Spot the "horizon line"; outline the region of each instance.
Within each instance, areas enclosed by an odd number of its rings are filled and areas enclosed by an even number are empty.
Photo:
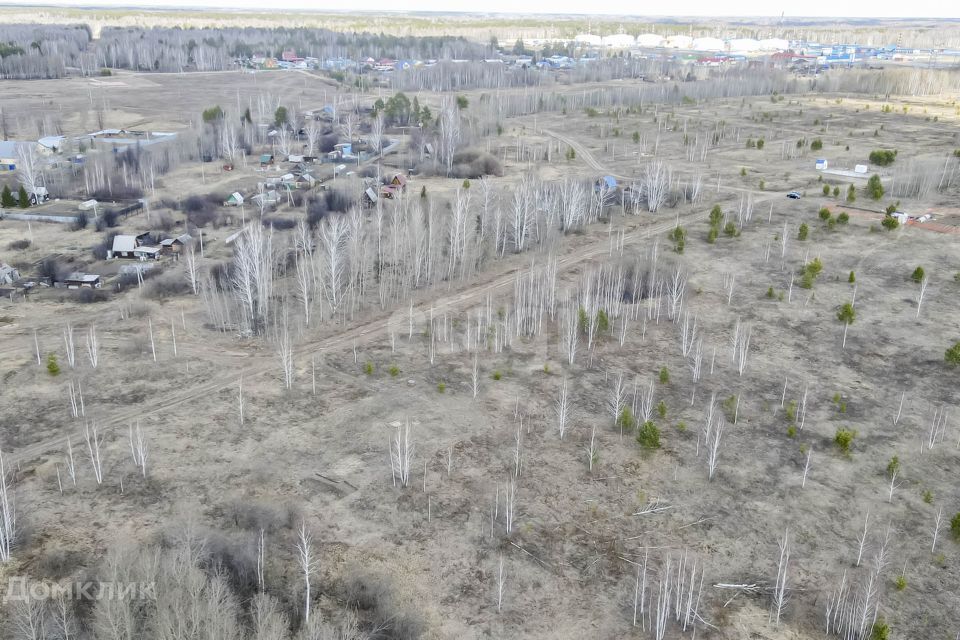
[[[280,11],[310,15],[334,14],[339,15],[369,15],[380,14],[403,15],[437,15],[504,17],[599,18],[608,18],[632,21],[648,19],[653,21],[666,20],[751,19],[778,21],[782,23],[800,20],[843,20],[872,23],[896,21],[922,21],[935,20],[960,22],[960,17],[924,15],[914,16],[858,16],[802,15],[734,13],[726,14],[673,14],[564,12],[534,11],[481,11],[418,9],[351,9],[296,7],[280,3],[275,8],[235,7],[224,7],[213,5],[159,5],[145,2],[141,4],[134,2],[128,4],[96,3],[72,4],[70,0],[38,2],[11,2],[0,0],[0,9],[18,9],[43,8],[82,11],[108,10],[115,11],[176,12],[200,12],[209,11],[231,14],[271,14]]]

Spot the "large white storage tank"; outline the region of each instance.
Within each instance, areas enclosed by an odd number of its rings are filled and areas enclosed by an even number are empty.
[[[662,47],[666,40],[661,36],[656,34],[651,34],[643,34],[637,37],[637,45],[646,48]]]
[[[614,48],[626,48],[634,46],[635,42],[634,37],[628,34],[615,34],[603,37],[602,42],[603,46]]]
[[[755,39],[745,38],[738,39],[732,39],[729,43],[729,49],[731,52],[746,53],[752,53],[760,50],[761,46],[759,41]]]
[[[698,38],[693,40],[691,48],[696,51],[711,52],[725,51],[725,44],[721,39],[705,37],[707,38]]]
[[[680,35],[673,35],[667,38],[666,45],[667,47],[679,49],[690,49],[693,42],[693,40],[690,36]]]
[[[760,48],[764,51],[784,51],[790,49],[788,40],[776,38],[766,39],[760,40]]]
[[[592,46],[600,46],[602,43],[602,38],[599,36],[591,34],[582,34],[575,36],[575,42],[585,45]]]

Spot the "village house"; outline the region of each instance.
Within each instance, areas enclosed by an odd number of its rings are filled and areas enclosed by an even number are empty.
[[[65,139],[66,136],[58,135],[56,136],[49,136],[43,137],[38,140],[38,144],[46,151],[52,153],[56,153],[62,151]]]
[[[188,234],[185,233],[175,238],[168,238],[160,241],[160,246],[162,254],[173,254],[178,255],[182,253],[187,244],[188,244],[192,241],[192,237]]]
[[[307,173],[302,173],[296,177],[295,184],[296,187],[302,189],[308,189],[312,188],[317,184],[317,180],[311,174]]]
[[[352,142],[347,142],[345,143],[338,143],[334,145],[334,150],[328,153],[328,157],[332,159],[353,158]]]
[[[390,185],[401,191],[405,191],[407,183],[407,179],[405,175],[397,173],[390,181]]]
[[[112,249],[108,254],[108,259],[129,259],[146,260],[151,259],[155,260],[159,259],[161,251],[160,247],[149,247],[138,244],[138,236],[126,235],[116,235],[113,240]]]
[[[304,61],[304,58],[298,56],[294,49],[287,49],[282,52],[281,56],[281,60],[285,62],[292,63],[299,63]]]
[[[252,203],[259,207],[266,207],[278,205],[280,198],[276,190],[272,189],[254,195],[251,199]]]
[[[69,289],[76,289],[85,288],[98,289],[102,287],[102,283],[101,276],[94,274],[88,274],[80,272],[73,272],[63,279],[63,286]]]

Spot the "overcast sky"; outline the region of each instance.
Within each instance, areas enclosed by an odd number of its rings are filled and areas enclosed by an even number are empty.
[[[527,0],[521,3],[514,0],[485,0],[479,3],[444,0],[409,0],[399,3],[394,0],[366,0],[352,3],[326,0],[276,0],[269,2],[260,0],[46,0],[60,6],[179,7],[275,10],[281,8],[323,10],[353,10],[376,11],[392,10],[415,11],[452,11],[457,10],[519,13],[600,13],[608,15],[693,16],[778,16],[783,12],[786,16],[865,17],[929,17],[960,18],[960,0],[834,0],[830,2],[772,2],[768,0],[729,0],[721,4],[713,0],[677,0],[641,3],[636,0],[607,0],[597,3],[580,0]],[[5,0],[0,0],[0,4],[16,4]]]

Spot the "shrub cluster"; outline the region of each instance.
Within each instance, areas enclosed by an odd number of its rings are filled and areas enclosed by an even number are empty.
[[[823,269],[822,262],[818,256],[801,268],[801,281],[800,286],[803,288],[808,289],[812,288],[816,279]]]
[[[895,161],[897,154],[897,150],[875,150],[870,153],[869,157],[870,163],[880,166],[889,166]]]

